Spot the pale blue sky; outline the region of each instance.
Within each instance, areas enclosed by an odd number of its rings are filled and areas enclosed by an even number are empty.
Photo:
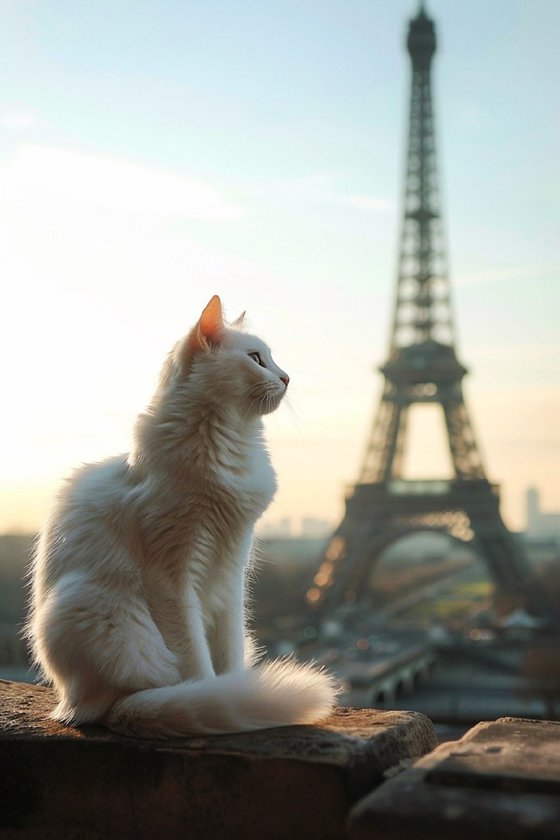
[[[412,0],[306,0],[218,2],[36,2],[1,2],[0,181],[0,265],[5,285],[6,394],[1,527],[39,524],[55,480],[77,461],[101,457],[126,445],[127,428],[147,398],[164,350],[191,324],[210,295],[219,292],[231,317],[247,307],[254,329],[270,340],[280,364],[290,372],[293,411],[283,408],[268,424],[281,490],[270,516],[340,516],[343,484],[355,480],[381,381],[371,370],[385,358],[392,304],[410,67],[403,47],[407,21],[418,5]],[[560,55],[560,3],[553,0],[427,0],[439,33],[434,82],[440,167],[461,358],[472,371],[466,390],[490,476],[503,484],[506,517],[518,528],[523,524],[523,491],[530,482],[542,486],[545,506],[560,508],[559,299],[560,177],[558,168]],[[428,431],[410,472],[420,472],[434,459]]]

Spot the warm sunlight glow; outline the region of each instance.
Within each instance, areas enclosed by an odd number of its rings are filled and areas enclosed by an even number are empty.
[[[7,95],[0,109],[0,272],[3,282],[0,530],[37,529],[61,478],[79,464],[128,449],[133,421],[150,397],[166,352],[193,325],[212,295],[219,294],[229,320],[247,310],[248,326],[271,344],[274,357],[291,378],[286,402],[265,423],[280,489],[264,523],[290,518],[295,533],[308,515],[336,525],[343,513],[344,488],[357,479],[383,379],[374,368],[386,359],[395,284],[405,107],[409,68],[399,41],[411,2],[332,4],[326,14],[290,1],[261,15],[239,14],[232,4],[146,4],[143,15],[106,15],[101,4],[68,6],[64,28],[48,4],[10,4],[4,10],[1,37]],[[534,8],[530,32],[513,8],[488,17],[482,32],[476,15],[462,4],[440,4],[435,11],[447,48],[438,55],[437,109],[442,121],[442,168],[460,358],[471,372],[466,379],[468,405],[490,478],[501,483],[505,519],[515,529],[525,525],[525,488],[538,485],[545,510],[560,509],[560,382],[557,326],[559,275],[555,172],[557,148],[550,122],[556,74],[537,69],[559,59],[550,14]],[[444,477],[450,472],[441,430],[433,432],[428,412],[413,423],[407,475]],[[333,540],[326,558],[338,562],[345,546]],[[471,73],[473,43],[477,50],[476,75]]]

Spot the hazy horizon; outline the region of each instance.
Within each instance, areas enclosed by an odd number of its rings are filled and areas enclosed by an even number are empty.
[[[289,404],[267,419],[267,433],[280,488],[267,520],[307,515],[336,522],[342,514],[344,487],[356,481],[383,380],[375,368],[386,360],[394,292],[410,71],[403,38],[417,4],[411,0],[321,0],[192,4],[140,0],[135,4],[77,4],[62,0],[56,6],[13,4],[3,9],[4,92],[0,98],[0,263],[4,280],[2,464],[0,531],[38,529],[57,485],[76,465],[127,450],[132,422],[148,401],[166,351],[195,321],[211,294],[220,293],[230,319],[246,308],[251,328],[270,343],[278,363],[290,374]],[[515,530],[525,527],[525,489],[539,486],[543,511],[560,510],[559,197],[557,81],[560,71],[556,34],[560,25],[560,5],[554,0],[473,0],[468,4],[427,0],[437,29],[434,88],[440,174],[459,358],[469,369],[465,395],[490,480],[501,484],[504,519]],[[450,462],[429,410],[413,416],[409,477],[444,476]]]

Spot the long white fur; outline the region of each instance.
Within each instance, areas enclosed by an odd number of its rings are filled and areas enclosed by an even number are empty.
[[[33,568],[32,612],[28,628],[36,661],[60,697],[53,717],[70,723],[100,722],[115,730],[140,736],[161,737],[230,732],[317,721],[329,714],[337,693],[332,678],[315,666],[287,660],[256,664],[253,643],[246,629],[246,591],[254,524],[273,498],[277,482],[263,439],[261,415],[277,408],[289,381],[262,340],[224,324],[217,296],[207,306],[197,325],[174,349],[163,368],[159,387],[147,411],[138,417],[132,453],[79,469],[65,484],[39,541]],[[261,366],[249,353],[260,353]]]

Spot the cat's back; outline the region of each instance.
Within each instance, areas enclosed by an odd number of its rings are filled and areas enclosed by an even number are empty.
[[[93,513],[99,515],[109,511],[114,503],[119,500],[126,491],[127,481],[129,475],[128,456],[123,454],[97,462],[83,465],[75,471],[65,483],[58,497],[58,506],[61,512],[71,513],[74,509],[86,514]]]
[[[64,483],[59,491],[37,545],[34,561],[35,578],[51,584],[67,572],[83,569],[93,570],[109,552],[114,550],[119,539],[119,523],[122,517],[123,502],[129,489],[127,455],[121,455],[97,463],[87,464],[77,469]]]

